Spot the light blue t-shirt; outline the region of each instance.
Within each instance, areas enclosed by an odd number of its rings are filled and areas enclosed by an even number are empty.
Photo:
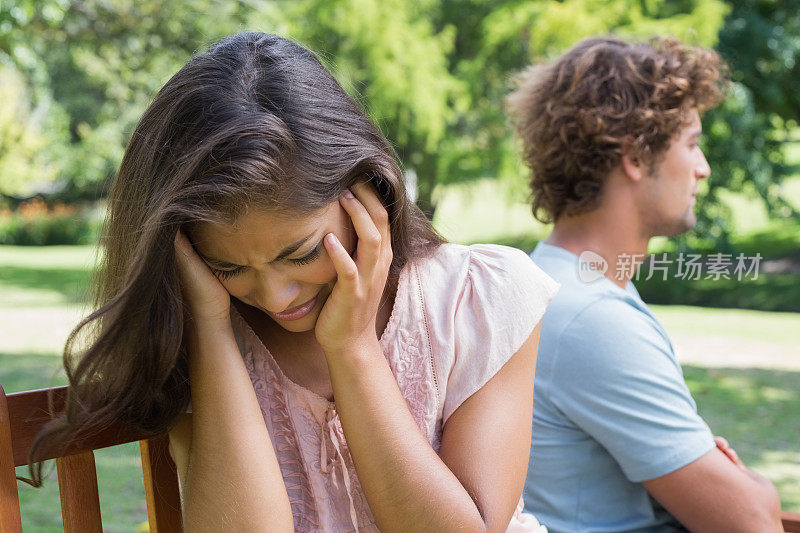
[[[669,532],[685,530],[646,491],[639,482],[665,475],[698,459],[716,446],[711,432],[697,412],[666,331],[640,297],[630,281],[624,290],[603,276],[587,283],[588,276],[579,274],[579,257],[563,249],[541,242],[531,255],[535,263],[562,286],[543,317],[535,381],[532,451],[524,493],[525,506],[551,533],[572,532]]]

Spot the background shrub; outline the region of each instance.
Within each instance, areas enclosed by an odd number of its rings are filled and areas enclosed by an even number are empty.
[[[58,202],[49,207],[40,196],[22,203],[14,211],[7,209],[0,211],[0,244],[34,246],[51,245],[90,244],[96,241],[100,229],[101,221],[91,208],[66,204]]]

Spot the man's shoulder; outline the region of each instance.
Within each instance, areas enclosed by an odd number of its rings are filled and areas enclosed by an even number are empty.
[[[608,379],[615,375],[635,373],[637,368],[641,371],[651,371],[665,363],[671,368],[674,359],[670,342],[649,316],[622,298],[615,296],[577,296],[571,299],[568,294],[562,302],[554,301],[543,320],[540,344],[549,352],[538,356],[548,362],[554,375],[584,376],[601,375]]]
[[[550,334],[560,337],[565,335],[576,334],[588,339],[607,334],[622,335],[629,331],[655,329],[655,325],[642,304],[633,295],[614,287],[595,285],[583,286],[578,284],[561,282],[562,288],[548,308],[543,328]],[[557,278],[548,272],[551,277]]]
[[[531,259],[548,275],[561,284],[562,288],[552,303],[548,313],[552,310],[567,322],[577,322],[590,326],[597,321],[602,324],[615,323],[624,328],[628,323],[627,315],[636,316],[649,314],[634,288],[622,289],[603,276],[596,273],[588,277],[580,274],[578,257],[564,249],[541,242],[530,255]]]
[[[586,283],[576,278],[577,258],[573,261],[568,252],[562,253],[549,247],[545,254],[531,254],[532,259],[549,275],[561,283],[562,288],[548,308],[543,321],[540,342],[540,358],[543,362],[542,367],[556,365],[567,368],[571,374],[581,368],[607,365],[612,368],[619,364],[628,363],[634,353],[640,361],[646,361],[650,356],[661,359],[665,355],[669,361],[673,358],[671,344],[663,328],[634,291],[622,289],[605,278]]]

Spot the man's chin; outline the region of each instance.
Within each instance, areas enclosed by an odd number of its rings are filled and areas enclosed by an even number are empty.
[[[692,229],[696,224],[697,220],[695,215],[692,212],[691,215],[678,220],[663,224],[659,229],[655,236],[674,237],[685,233]]]

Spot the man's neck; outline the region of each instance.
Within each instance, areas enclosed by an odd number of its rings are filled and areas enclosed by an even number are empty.
[[[647,252],[649,237],[644,237],[638,220],[632,216],[620,216],[624,211],[604,206],[587,213],[571,217],[562,216],[555,224],[552,232],[545,242],[562,248],[580,257],[583,252],[591,251],[601,256],[606,262],[608,267],[603,275],[622,289],[635,274],[636,270]]]

